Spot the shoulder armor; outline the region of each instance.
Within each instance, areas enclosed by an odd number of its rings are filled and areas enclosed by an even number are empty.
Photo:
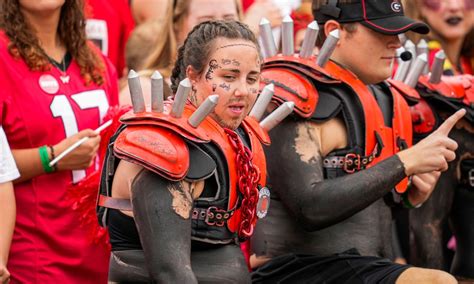
[[[183,138],[169,129],[150,125],[130,125],[120,133],[114,144],[114,152],[117,157],[124,160],[138,164],[170,180],[181,180],[185,177],[189,167],[189,150]]]
[[[417,91],[404,83],[400,81],[396,80],[389,79],[387,81],[393,89],[394,89],[403,96],[409,105],[414,105],[418,103],[420,99],[420,96]]]
[[[471,87],[471,84],[467,78],[463,76],[443,76],[440,83],[436,84],[429,83],[429,76],[423,76],[419,78],[419,83],[428,90],[436,93],[444,97],[454,99],[463,99],[465,96],[465,90]]]
[[[278,55],[274,57],[266,59],[262,68],[262,86],[268,84],[273,83],[275,87],[275,92],[272,100],[279,105],[287,101],[293,101],[295,104],[294,112],[304,118],[309,118],[314,112],[318,103],[319,96],[316,88],[311,80],[315,80],[321,82],[331,83],[336,81],[326,74],[324,70],[315,64],[314,57],[307,59],[299,58],[297,55],[293,56],[286,56]]]
[[[120,118],[121,122],[126,125],[143,125],[158,126],[167,129],[169,129],[185,138],[194,142],[201,143],[210,142],[211,138],[204,128],[200,127],[196,128],[192,127],[187,121],[196,108],[191,105],[187,104],[184,109],[182,116],[180,118],[176,118],[169,115],[173,104],[169,101],[164,101],[164,113],[151,112],[135,113],[131,110]],[[205,119],[209,121],[209,118]]]
[[[245,128],[250,135],[255,133],[255,135],[262,144],[266,145],[270,145],[270,138],[267,132],[260,126],[258,121],[253,118],[253,117],[248,116],[244,119],[243,124]]]

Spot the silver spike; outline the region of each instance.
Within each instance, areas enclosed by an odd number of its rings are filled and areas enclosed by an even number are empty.
[[[266,18],[262,18],[259,25],[260,31],[260,36],[262,40],[262,46],[266,57],[271,57],[277,54],[277,49],[275,43],[275,42],[271,28],[270,23]]]
[[[417,56],[417,52],[415,44],[410,40],[408,40],[406,41],[404,46],[406,50],[410,52],[412,55],[412,59],[416,58]]]
[[[427,54],[422,54],[417,57],[415,61],[412,65],[410,70],[404,81],[405,84],[413,88],[415,88],[416,85],[420,76],[421,75],[424,68],[427,64],[428,59]]]
[[[141,113],[146,111],[146,107],[145,104],[139,76],[134,70],[130,70],[130,71],[128,75],[128,82],[130,93],[133,108],[133,112],[136,113]]]
[[[170,114],[172,117],[179,118],[181,117],[184,110],[184,107],[190,91],[192,86],[190,80],[186,78],[180,82],[175,96]]]
[[[189,116],[188,122],[192,127],[197,128],[206,117],[213,111],[216,106],[218,102],[219,96],[217,95],[211,95],[206,98],[206,99],[195,111],[190,117]]]
[[[269,84],[264,87],[262,91],[254,105],[249,115],[250,116],[254,117],[257,121],[260,121],[274,93],[274,84]]]
[[[294,108],[294,102],[286,102],[281,105],[269,115],[262,121],[260,122],[260,126],[266,130],[267,131],[269,131],[277,125],[282,121],[290,114],[291,114]]]
[[[285,56],[290,56],[294,54],[294,33],[293,35],[294,29],[294,23],[292,19],[288,14],[287,16],[285,16],[282,22],[282,54]]]
[[[401,55],[405,50],[405,48],[403,47],[399,47],[401,48],[396,49],[396,56],[398,64],[400,64],[404,61],[401,59]]]
[[[163,112],[163,99],[164,101],[163,92],[163,78],[159,71],[154,71],[154,72],[151,77],[151,108],[152,112],[159,112],[159,113]]]
[[[431,71],[429,82],[433,84],[438,84],[441,80],[441,76],[443,75],[444,65],[444,64],[446,57],[445,53],[442,49],[435,54],[434,61],[432,66]]]
[[[411,60],[407,60],[409,61],[403,61],[399,64],[395,74],[393,77],[394,80],[400,81],[404,81],[410,68],[411,62]]]
[[[324,67],[328,61],[333,52],[336,47],[337,43],[339,40],[339,30],[337,29],[332,31],[331,31],[325,41],[318,55],[317,59],[317,63],[320,67]]]
[[[406,33],[402,33],[398,35],[398,37],[401,43],[401,45],[404,45],[408,39],[406,35],[404,34]]]
[[[416,49],[418,55],[425,54],[428,56],[429,50],[428,51],[428,46],[427,42],[423,39],[421,39],[418,44]],[[428,64],[426,64],[422,71],[422,74],[428,74],[429,72],[429,68]]]
[[[316,21],[312,21],[307,27],[301,49],[299,54],[300,58],[309,58],[313,53],[313,52],[317,38],[319,31],[319,27]]]

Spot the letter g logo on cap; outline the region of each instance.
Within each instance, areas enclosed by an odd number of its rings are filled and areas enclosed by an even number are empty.
[[[398,2],[392,2],[391,5],[391,9],[395,12],[400,12],[401,10],[401,4]]]

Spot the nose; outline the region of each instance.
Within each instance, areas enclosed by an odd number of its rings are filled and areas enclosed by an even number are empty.
[[[390,36],[390,40],[388,42],[388,48],[396,50],[402,46],[401,44],[400,37],[399,39],[398,35],[393,35],[395,36]]]
[[[460,10],[462,10],[464,5],[464,0],[446,0],[445,3],[447,10],[454,12]],[[469,0],[471,1],[473,0]]]
[[[246,83],[242,83],[236,88],[234,93],[235,97],[239,97],[241,98],[245,97],[249,95],[249,87]]]

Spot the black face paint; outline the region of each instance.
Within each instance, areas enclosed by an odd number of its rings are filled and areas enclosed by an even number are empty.
[[[232,60],[228,59],[222,59],[221,62],[223,65],[228,65],[232,63]]]
[[[218,86],[225,90],[228,91],[230,90],[230,84],[223,83]]]
[[[217,50],[223,48],[229,47],[240,46],[245,46],[250,47],[256,49],[257,49],[255,45],[249,44],[245,44],[241,43],[243,44],[231,44],[222,46],[218,48],[217,49]]]
[[[254,88],[251,88],[249,89],[250,93],[255,94],[259,93],[258,92],[258,89]]]
[[[234,59],[232,61],[232,65],[235,66],[240,66],[240,62]]]
[[[212,75],[215,69],[219,68],[220,67],[215,59],[211,59],[209,63],[209,68],[205,76],[206,80],[212,80]]]

